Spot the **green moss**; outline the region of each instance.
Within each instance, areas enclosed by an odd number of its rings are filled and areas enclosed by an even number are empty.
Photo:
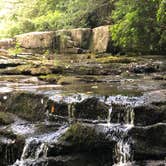
[[[93,146],[96,143],[102,141],[104,137],[100,136],[102,135],[97,134],[94,128],[86,126],[82,124],[78,123],[71,125],[67,132],[60,138],[63,142],[64,141],[71,143],[72,145],[76,145],[77,147],[81,146],[85,145],[83,146],[89,147]]]
[[[57,74],[49,74],[47,75],[43,75],[39,76],[39,80],[40,78],[41,80],[53,83],[57,83],[58,81],[62,76]]]
[[[7,104],[7,111],[10,112],[11,112],[25,119],[30,121],[43,120],[45,118],[46,104],[47,100],[45,100],[44,99],[43,96],[39,95],[36,95],[28,93],[22,93],[18,94],[13,94],[8,100],[6,104]],[[41,103],[41,100],[44,100],[44,102],[45,103]]]
[[[74,76],[61,76],[59,80],[58,79],[58,84],[63,85],[69,84],[73,84],[80,80],[80,79]]]
[[[13,123],[14,121],[12,114],[5,112],[0,112],[0,125],[7,125]]]
[[[96,61],[102,63],[129,63],[137,61],[136,60],[136,59],[132,57],[120,56],[106,56],[98,58],[97,57]]]

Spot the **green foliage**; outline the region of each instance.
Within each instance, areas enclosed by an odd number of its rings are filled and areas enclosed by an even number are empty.
[[[164,0],[139,0],[135,1],[127,0],[120,0],[116,3],[115,7],[116,9],[113,13],[114,24],[112,27],[112,38],[117,46],[121,46],[124,51],[130,51],[146,53],[164,52],[164,44],[166,40],[165,39],[166,27],[164,26],[166,17],[165,16],[165,12],[166,6],[165,8],[166,1]]]
[[[27,1],[17,0],[13,5],[11,0],[12,11],[11,9],[6,15],[2,17],[0,24],[4,24],[5,25],[3,33],[0,28],[0,34],[1,32],[7,37],[11,37],[15,35],[32,31],[37,31],[56,30],[65,28],[86,27],[94,27],[102,24],[107,23],[110,18],[109,16],[110,12],[109,12],[112,5],[112,1],[111,3],[110,0],[89,0],[85,1],[79,0],[33,0]],[[9,5],[7,1],[5,1],[7,7]]]
[[[22,52],[22,48],[21,48],[19,43],[17,42],[15,45],[15,47],[10,49],[9,51],[11,55],[15,55],[13,56],[20,54]]]
[[[103,25],[114,24],[111,27],[112,41],[111,45],[115,44],[115,51],[113,48],[113,52],[117,52],[116,48],[117,49],[121,48],[123,52],[150,53],[165,53],[166,51],[165,44],[166,46],[166,0],[85,0],[31,0],[27,1],[23,0],[5,1],[0,0],[0,10],[3,12],[0,12],[0,38],[8,37],[12,37],[18,34],[24,33],[32,31],[40,31],[55,30],[67,28],[88,27],[93,28],[97,26]],[[8,10],[7,6],[11,6],[12,10]],[[5,10],[6,14],[2,14]],[[113,8],[114,10],[112,14]]]

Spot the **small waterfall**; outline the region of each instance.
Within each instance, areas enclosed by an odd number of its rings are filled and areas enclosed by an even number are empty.
[[[13,166],[27,166],[31,164],[28,164],[40,158],[44,158],[47,157],[48,144],[55,143],[57,142],[59,137],[64,133],[67,131],[68,127],[64,126],[62,127],[61,127],[55,132],[54,132],[47,134],[36,136],[37,137],[32,137],[27,139],[21,156],[21,160],[16,162]]]
[[[111,117],[112,121],[110,122],[114,123],[127,124],[134,125],[134,111],[131,105],[127,104],[123,105],[124,104],[112,104],[112,112]]]
[[[108,125],[110,125],[111,119],[112,107],[112,105],[109,110],[107,121]]]
[[[45,143],[41,143],[40,140],[39,140],[35,138],[30,138],[32,139],[27,139],[25,145],[24,149],[23,150],[22,157],[21,155],[21,160],[24,160],[28,158],[33,159],[37,159],[41,157],[45,157],[47,153],[47,145]]]
[[[115,156],[117,156],[117,159],[116,160],[118,161],[117,165],[119,166],[127,164],[129,161],[132,161],[132,157],[130,144],[129,143],[122,140],[120,141],[116,144]],[[114,165],[116,165],[115,163]]]
[[[123,105],[119,104],[111,103],[111,108],[110,106],[109,112],[106,129],[106,133],[108,138],[117,142],[115,146],[114,155],[115,155],[114,160],[114,165],[119,166],[127,164],[127,163],[132,161],[132,151],[130,145],[130,139],[128,136],[128,131],[133,127],[134,123],[134,111],[131,105],[127,104]]]

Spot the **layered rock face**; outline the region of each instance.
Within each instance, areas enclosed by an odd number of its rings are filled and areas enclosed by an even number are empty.
[[[13,46],[15,45],[13,44],[18,44],[21,48],[34,50],[37,51],[44,51],[49,50],[54,52],[55,50],[60,53],[79,54],[77,53],[93,52],[100,53],[105,52],[107,51],[110,40],[109,26],[103,26],[92,29],[88,28],[67,29],[55,31],[39,32],[32,32],[19,35],[15,36],[15,39],[9,39],[1,40],[0,43],[0,48],[9,48]]]
[[[108,46],[110,39],[109,26],[103,26],[95,28],[91,31],[93,31],[92,36],[93,36],[92,39],[92,48],[91,48],[93,52],[97,52],[102,53],[107,51]]]
[[[16,40],[12,39],[8,38],[10,39],[1,39],[0,42],[0,49],[7,49],[14,46],[15,42],[15,41]]]
[[[60,30],[56,32],[55,44],[57,49],[60,53],[82,53],[84,49],[85,50],[89,49],[89,45],[91,33],[91,29],[87,28],[81,28],[77,29],[65,30]]]
[[[28,33],[19,35],[16,36],[16,40],[19,44],[22,47],[28,49],[49,49],[53,48],[53,44],[55,36],[55,32],[30,32],[32,33]]]

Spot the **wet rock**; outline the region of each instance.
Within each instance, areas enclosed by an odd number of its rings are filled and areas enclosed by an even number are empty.
[[[102,53],[102,52],[106,52],[109,44],[110,39],[109,26],[103,26],[95,28],[91,31],[93,31],[92,38],[92,46],[91,48],[93,52]]]
[[[0,130],[0,162],[2,166],[4,166],[12,164],[18,159],[21,157],[22,152],[24,144],[24,139],[20,137],[18,137],[14,134],[6,131],[4,130]]]
[[[166,73],[160,73],[162,74],[158,74],[154,75],[152,79],[157,80],[166,80]]]
[[[166,103],[164,102],[155,102],[157,103],[145,104],[137,106],[134,106],[122,104],[118,104],[112,103],[111,121],[112,123],[131,124],[138,126],[144,126],[151,125],[162,122],[165,123],[166,121],[166,111],[165,113],[166,107]]]
[[[97,62],[104,63],[123,63],[121,64],[125,63],[123,64],[128,64],[132,62],[135,62],[137,60],[133,57],[121,56],[117,56],[107,55],[106,56],[98,57],[96,59]]]
[[[14,94],[2,95],[1,98],[1,109],[3,109],[3,111],[6,111],[10,113],[13,113],[21,117],[30,121],[34,121],[41,120],[45,119],[46,115],[45,113],[46,113],[47,102],[47,98],[45,98],[41,95],[36,95],[29,93],[12,93]],[[5,99],[4,101],[4,97],[5,95]]]
[[[132,106],[125,104],[127,105],[123,104],[120,104],[112,103],[112,110],[110,120],[113,123],[130,124],[133,124],[135,116],[134,118],[134,112]]]
[[[89,126],[89,127],[79,123],[78,123],[71,125],[67,132],[59,138],[59,141],[55,144],[50,145],[48,149],[48,157],[55,156],[73,154],[80,153],[84,152],[91,153],[91,156],[93,153],[97,154],[105,152],[109,153],[111,158],[111,156],[112,152],[114,143],[106,139],[103,134],[100,134],[95,131],[95,129]],[[104,154],[107,155],[106,153]]]
[[[51,83],[57,83],[58,81],[61,77],[62,76],[54,74],[51,74],[47,75],[43,75],[39,76],[39,79],[43,81],[45,81]]]
[[[11,38],[7,39],[1,39],[0,42],[0,49],[7,49],[13,47],[15,43],[15,40]]]
[[[68,117],[69,116],[68,111],[68,103],[62,102],[64,101],[56,102],[55,102],[51,100],[49,100],[47,106],[47,110],[48,108],[49,112],[55,115],[63,116],[64,117]]]
[[[16,67],[9,67],[1,70],[0,72],[1,74],[14,75],[31,75],[35,76],[46,75],[50,74],[55,73],[55,74],[60,73],[62,72],[62,68],[59,66],[44,65],[43,67],[43,65],[27,64],[25,65],[20,65]]]
[[[165,124],[166,120],[166,104],[164,103],[159,106],[154,105],[154,104],[139,106],[134,108],[134,123],[135,125],[139,125],[143,126],[155,124],[160,122],[164,122]]]
[[[166,124],[164,123],[159,123],[154,125],[143,127],[135,127],[130,130],[129,133],[133,141],[132,144],[132,148],[134,155],[134,159],[137,160],[160,159],[164,159],[166,155],[166,133]]]
[[[148,100],[145,102],[150,103],[164,103],[166,100],[166,89],[164,88],[165,89],[160,89],[154,90],[144,93],[144,97]]]
[[[19,44],[21,48],[22,47],[28,49],[49,49],[53,48],[53,44],[55,36],[55,32],[51,31],[47,32],[32,32],[24,34],[18,35],[16,36],[16,40]]]
[[[87,166],[85,165],[92,166],[102,166],[108,164],[106,165],[111,165],[112,163],[110,157],[111,154],[109,152],[103,151],[103,154],[102,152],[97,154],[96,152],[95,154],[89,153],[84,153],[78,154],[80,153],[66,155],[62,155],[55,157],[39,158],[41,159],[35,160],[29,160],[25,161],[18,163],[20,162],[15,163],[14,166],[19,166],[19,164],[22,164],[28,166],[41,166],[45,165],[50,166],[56,165],[57,166]]]
[[[0,127],[2,125],[6,125],[10,124],[14,122],[14,116],[12,114],[5,112],[0,111]]]
[[[63,101],[58,102],[52,101],[50,99],[48,106],[49,106],[48,109],[54,115],[56,115],[71,118],[77,120],[75,119],[84,120],[106,120],[108,116],[109,112],[109,106],[103,102],[99,101],[100,100],[94,97],[95,98],[88,98],[84,100],[81,102],[76,102],[74,101],[69,103],[62,100]]]
[[[131,72],[138,73],[151,73],[156,72],[160,69],[158,69],[158,65],[152,64],[145,64],[141,65],[133,64],[132,65],[130,69]]]
[[[73,113],[75,118],[86,119],[96,120],[105,119],[103,120],[107,119],[109,112],[109,106],[104,103],[99,101],[99,99],[98,99],[94,97],[95,98],[91,98],[87,99],[80,103],[78,103],[75,105],[75,109]]]
[[[136,166],[144,165],[145,166],[165,166],[166,161],[164,160],[155,160],[157,161],[153,160],[148,160],[146,161],[142,161],[134,162],[133,165]]]

